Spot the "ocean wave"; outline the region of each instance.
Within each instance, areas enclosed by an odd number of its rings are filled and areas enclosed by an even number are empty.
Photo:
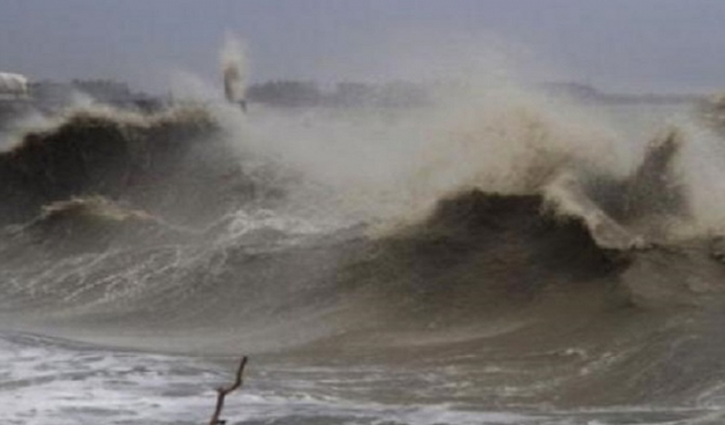
[[[358,169],[346,175],[348,163],[326,155],[325,144],[296,148],[321,161],[285,160],[282,149],[268,147],[265,168],[287,177],[265,180],[246,167],[239,134],[211,111],[180,109],[149,116],[103,111],[75,112],[44,129],[27,133],[17,145],[0,154],[0,222],[5,226],[0,248],[0,316],[5,326],[105,344],[164,351],[219,353],[246,352],[293,356],[337,356],[358,361],[445,363],[480,366],[492,362],[497,368],[475,367],[473,379],[495,386],[519,379],[500,400],[542,400],[548,394],[564,394],[568,400],[592,403],[598,396],[608,404],[645,397],[647,388],[660,387],[667,396],[698,394],[716,381],[677,378],[677,367],[662,353],[677,352],[698,374],[718,361],[691,356],[713,335],[725,298],[722,238],[714,232],[695,232],[683,237],[680,229],[697,220],[691,182],[683,169],[688,139],[680,129],[665,132],[619,169],[588,150],[585,127],[572,130],[528,109],[503,109],[469,128],[433,133],[437,140],[423,147],[433,160],[403,152],[404,170],[374,181],[381,191],[371,191]],[[382,213],[381,199],[359,195],[381,193],[396,202],[395,214]],[[369,208],[360,215],[344,201],[365,198]],[[613,375],[627,388],[607,397],[614,384]],[[345,176],[325,186],[318,176]],[[630,380],[627,376],[645,368],[647,373]],[[674,384],[663,385],[660,376],[672,377]],[[381,155],[395,154],[383,143]],[[681,342],[696,334],[696,343]],[[363,169],[366,161],[350,161]],[[317,166],[330,167],[314,175]]]
[[[250,198],[255,191],[254,185],[241,170],[233,149],[223,142],[220,128],[208,111],[200,107],[181,107],[151,115],[96,109],[72,111],[48,128],[26,132],[15,145],[0,154],[0,220],[4,223],[21,223],[40,213],[43,206],[77,197],[100,196],[133,204],[141,209],[157,212],[181,222],[214,219],[231,209],[231,204],[241,198]]]

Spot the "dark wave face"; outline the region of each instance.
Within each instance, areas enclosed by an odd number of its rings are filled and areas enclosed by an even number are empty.
[[[220,142],[220,128],[204,110],[187,108],[145,117],[129,113],[79,111],[72,114],[49,129],[27,132],[16,145],[0,154],[0,178],[3,182],[0,192],[0,220],[6,224],[22,222],[41,213],[42,208],[55,202],[90,196],[100,196],[167,217],[183,223],[213,219],[228,210],[240,199],[247,200],[255,194],[254,183],[242,175],[233,153]],[[218,182],[223,179],[228,181],[220,192]]]
[[[724,243],[711,232],[677,232],[696,215],[689,183],[680,172],[686,136],[675,130],[653,141],[627,173],[618,173],[563,155],[534,155],[535,161],[516,162],[527,183],[512,191],[469,179],[438,193],[430,208],[380,228],[381,217],[336,221],[319,212],[322,202],[293,193],[304,186],[305,173],[269,154],[250,161],[251,153],[230,143],[237,136],[217,114],[201,109],[180,109],[149,116],[89,111],[72,114],[45,129],[26,133],[14,147],[0,154],[0,317],[6,328],[132,348],[189,353],[234,354],[241,350],[286,362],[347,365],[387,365],[412,371],[410,377],[429,371],[445,382],[455,383],[456,391],[434,387],[420,397],[485,406],[604,406],[645,403],[696,404],[715,396],[725,378],[720,338],[725,293]]]

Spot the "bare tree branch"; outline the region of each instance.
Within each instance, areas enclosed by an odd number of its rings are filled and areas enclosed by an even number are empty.
[[[226,388],[221,386],[217,390],[217,399],[216,408],[208,425],[224,425],[227,421],[219,419],[219,417],[223,408],[224,402],[226,395],[241,387],[243,382],[242,377],[248,358],[244,355],[240,361],[236,376],[235,382],[230,386]]]

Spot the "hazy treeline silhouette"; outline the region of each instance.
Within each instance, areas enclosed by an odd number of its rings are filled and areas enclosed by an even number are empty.
[[[428,89],[421,84],[406,82],[393,82],[381,84],[354,82],[344,82],[338,83],[331,89],[323,89],[316,83],[312,81],[284,80],[275,80],[251,85],[247,92],[248,101],[276,106],[346,106],[365,105],[388,106],[414,106],[428,103],[430,95]]]
[[[242,95],[245,101],[277,107],[312,107],[317,106],[342,107],[365,106],[390,107],[412,107],[430,104],[434,94],[465,90],[465,82],[437,82],[429,84],[405,81],[398,81],[374,83],[345,81],[331,85],[323,85],[312,80],[281,79],[251,84]],[[127,83],[106,79],[83,80],[75,79],[70,82],[59,82],[47,80],[36,81],[29,83],[29,101],[35,108],[55,110],[72,103],[78,94],[84,94],[96,101],[120,107],[150,111],[159,110],[174,103],[175,97],[171,92],[166,96],[153,95],[132,90]],[[645,93],[625,94],[607,93],[589,85],[572,82],[547,82],[532,85],[538,90],[549,96],[568,98],[587,103],[624,104],[661,104],[702,102],[706,96],[693,94],[649,94]],[[27,102],[5,101],[0,103],[0,121],[2,116],[17,115],[17,111],[27,109]]]
[[[287,80],[276,80],[251,85],[247,92],[247,99],[252,102],[284,107],[289,106],[382,106],[401,107],[418,106],[430,103],[433,92],[464,88],[466,84],[453,82],[428,84],[400,81],[381,83],[341,82],[330,88],[321,88],[315,81]],[[703,96],[695,94],[662,94],[646,93],[624,94],[603,92],[589,85],[571,82],[550,82],[534,84],[535,88],[548,95],[573,99],[583,102],[615,104],[665,104],[698,102],[703,100]]]

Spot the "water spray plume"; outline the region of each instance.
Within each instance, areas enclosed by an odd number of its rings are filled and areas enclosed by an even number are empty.
[[[220,56],[224,85],[225,99],[232,103],[243,103],[245,100],[248,76],[248,66],[246,57],[244,44],[232,33],[227,33],[224,44],[222,48]]]

